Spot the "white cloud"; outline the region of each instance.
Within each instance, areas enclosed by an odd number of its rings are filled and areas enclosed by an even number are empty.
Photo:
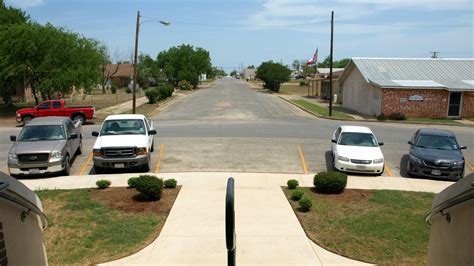
[[[4,2],[6,2],[8,6],[9,5],[20,8],[26,8],[35,7],[43,4],[44,2],[44,0],[8,0]]]

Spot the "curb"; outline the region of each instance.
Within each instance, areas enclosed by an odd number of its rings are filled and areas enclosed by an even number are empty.
[[[356,119],[352,120],[322,116],[294,103],[290,100],[284,98],[280,96],[278,96],[279,98],[292,105],[297,107],[302,110],[319,118],[331,120],[358,122],[369,122],[373,123],[376,122],[388,124],[390,123],[393,124],[402,124],[423,125],[431,125],[448,126],[469,127],[474,127],[474,125],[470,125],[459,123],[460,124],[455,124],[433,123],[426,123],[414,121],[396,121],[390,120],[392,121],[386,121],[372,120],[366,119],[360,120]]]

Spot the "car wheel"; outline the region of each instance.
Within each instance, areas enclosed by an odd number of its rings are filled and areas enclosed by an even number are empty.
[[[334,171],[338,171],[338,169],[336,167],[335,162],[335,158],[333,154],[332,159],[332,170]]]
[[[81,125],[83,125],[84,124],[86,120],[84,116],[79,114],[75,115],[74,115],[72,119],[74,122],[75,124],[77,121],[81,121]]]
[[[407,162],[406,169],[406,173],[408,177],[412,177],[413,175],[412,176],[411,172],[410,168],[411,170],[411,165],[409,159]]]
[[[94,171],[96,174],[100,174],[104,173],[104,168],[97,166],[94,165]]]
[[[151,171],[150,170],[149,163],[146,164],[141,167],[142,171],[147,172]]]
[[[76,155],[81,155],[82,153],[82,148],[83,150],[82,143],[82,139],[81,139],[78,147],[76,151]]]
[[[63,175],[68,176],[70,175],[70,159],[69,155],[67,155],[65,161],[64,166]]]
[[[29,122],[34,118],[30,116],[26,116],[24,117],[23,117],[22,121],[23,125],[25,125],[29,123]]]

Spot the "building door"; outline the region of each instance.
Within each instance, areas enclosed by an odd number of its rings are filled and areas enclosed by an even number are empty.
[[[461,92],[450,92],[449,103],[448,112],[448,116],[451,117],[458,117],[460,116],[461,108],[462,95]]]

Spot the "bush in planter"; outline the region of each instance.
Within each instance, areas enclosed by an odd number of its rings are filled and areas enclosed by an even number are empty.
[[[397,112],[393,113],[392,113],[386,117],[389,119],[392,120],[406,120],[406,116],[404,114]]]
[[[133,178],[129,178],[127,182],[129,187],[131,188],[135,188],[136,183],[139,177],[131,177]]]
[[[133,184],[135,188],[147,198],[150,199],[160,199],[163,187],[163,180],[151,175],[142,175],[137,178],[137,180]]]
[[[307,212],[311,210],[312,204],[311,200],[310,199],[306,197],[302,197],[299,201],[300,210],[304,212]]]
[[[168,179],[164,181],[164,187],[167,188],[176,188],[177,184],[177,180],[173,179]]]
[[[304,193],[303,191],[299,190],[296,190],[292,191],[291,195],[291,199],[295,201],[298,201],[303,197]]]
[[[111,87],[111,92],[112,94],[116,94],[118,89],[117,86],[113,85]]]
[[[287,183],[288,189],[296,189],[299,185],[299,184],[298,180],[292,179],[288,180]]]
[[[343,192],[347,184],[347,175],[341,172],[335,171],[331,171],[327,172],[321,172],[314,176],[313,183],[317,192],[325,194],[338,194]]]
[[[384,114],[382,113],[376,117],[377,119],[377,120],[381,121],[385,121],[387,118],[388,117]]]
[[[111,181],[107,180],[99,180],[95,182],[97,183],[96,184],[97,188],[102,189],[108,188],[111,184]]]

